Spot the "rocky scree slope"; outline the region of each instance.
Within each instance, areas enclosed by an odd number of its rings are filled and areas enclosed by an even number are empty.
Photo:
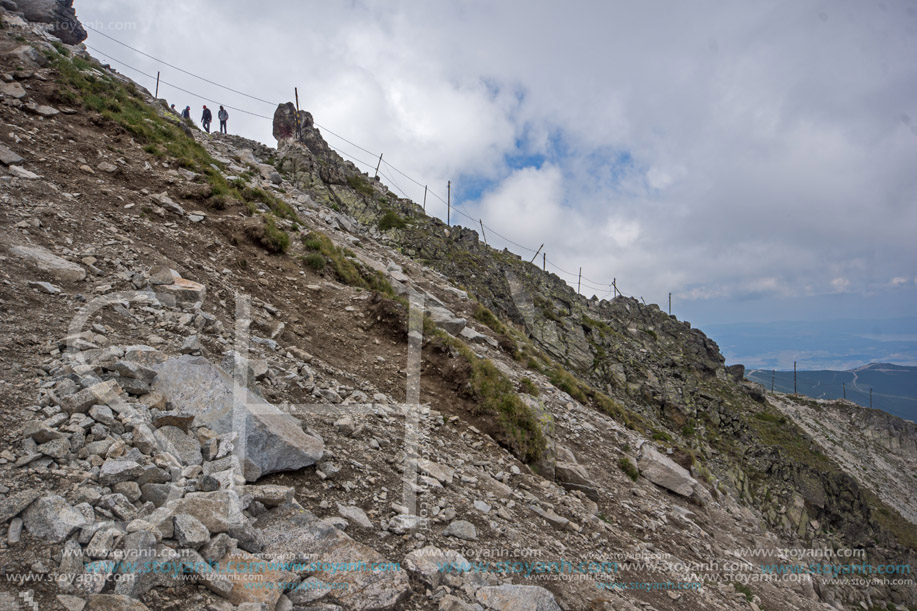
[[[741,547],[867,545],[871,560],[902,556],[892,534],[862,525],[857,533],[817,523],[833,513],[835,487],[794,505],[758,500],[796,494],[804,477],[824,479],[804,469],[771,476],[768,469],[802,463],[780,455],[779,443],[804,442],[799,455],[808,460],[812,442],[786,423],[773,430],[758,389],[728,380],[715,345],[695,330],[635,301],[588,302],[512,255],[483,248],[471,232],[421,217],[415,209],[334,156],[304,119],[301,139],[284,138],[283,107],[275,124],[282,138],[276,150],[234,137],[208,137],[181,123],[140,89],[80,52],[22,29],[2,31],[4,177],[0,181],[3,265],[0,280],[3,440],[0,515],[5,577],[47,575],[46,582],[0,581],[4,606],[28,608],[20,594],[27,589],[43,608],[269,609],[651,609],[818,608],[913,601],[912,589],[765,582],[745,588],[715,578],[701,591],[616,591],[596,587],[604,581],[687,581],[678,563],[735,560]],[[656,566],[564,578],[502,571],[440,572],[442,562],[517,560],[600,562],[623,554],[653,557]],[[254,588],[202,567],[278,557],[306,563],[257,572],[264,582],[298,587]],[[410,301],[425,304],[418,408],[407,409]],[[103,561],[123,558],[186,563],[183,574],[145,572]],[[308,562],[398,562],[399,570],[322,572]],[[849,477],[837,486],[863,518],[857,483]],[[250,388],[252,409],[238,410],[232,400],[235,381]]]

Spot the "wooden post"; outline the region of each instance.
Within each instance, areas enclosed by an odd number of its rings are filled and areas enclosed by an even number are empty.
[[[158,93],[160,78],[160,73],[158,70],[157,73],[156,84],[154,98],[158,100]]]
[[[543,253],[543,271],[546,271],[546,253]],[[537,252],[536,255],[537,257]]]
[[[375,171],[374,178],[378,178],[378,172],[381,165],[381,163],[383,155],[381,152],[380,155]]]
[[[294,87],[295,102],[296,108],[296,123],[297,137],[301,138],[302,134],[301,130],[300,115],[299,101],[298,94],[298,88]]]
[[[535,259],[543,247],[545,243],[542,243],[539,248],[535,253],[535,254],[530,262],[531,263],[533,263]],[[545,254],[545,262],[546,262],[546,252]],[[542,264],[544,265],[547,263]]]
[[[426,203],[428,187],[425,185],[424,197],[423,202],[423,207],[424,215],[426,212]]]
[[[579,270],[578,281],[577,292],[579,296],[580,293],[580,289],[581,281],[582,273],[581,275],[582,269],[580,266]]]
[[[482,236],[485,243],[486,246],[487,244],[486,235],[483,224],[482,219],[479,219],[480,227],[481,225]]]
[[[668,294],[668,312],[671,317],[671,308],[672,298],[672,294],[670,291]]]
[[[613,281],[612,286],[614,291],[614,295],[615,299],[617,297],[619,292],[616,287],[616,278],[613,278]]]
[[[797,393],[797,364],[795,360],[794,362],[794,395],[798,394]]]
[[[448,181],[447,186],[447,226],[451,226],[451,181]]]

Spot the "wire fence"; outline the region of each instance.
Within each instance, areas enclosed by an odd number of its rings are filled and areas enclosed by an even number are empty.
[[[319,123],[313,122],[320,130],[374,159],[378,159],[378,164],[368,161],[329,143],[329,147],[340,155],[374,171],[379,167],[378,174],[407,199],[414,201],[391,176],[395,172],[406,180],[423,189],[446,207],[448,212],[453,211],[472,222],[472,227],[480,224],[482,230],[525,252],[533,253],[532,260],[533,265],[538,254],[543,253],[542,266],[545,271],[549,267],[571,285],[575,282],[579,294],[583,288],[594,291],[601,300],[613,294],[628,297],[637,297],[622,292],[614,279],[610,282],[591,279],[582,275],[582,271],[575,273],[560,267],[547,256],[544,246],[534,249],[512,240],[485,223],[482,218],[473,218],[459,201],[453,206],[433,189],[394,166],[388,160]],[[280,103],[267,100],[211,80],[149,54],[87,25],[87,29],[137,54],[160,64],[236,95],[276,108]],[[154,75],[137,68],[110,54],[86,44],[87,49],[98,55],[156,82],[197,98],[257,118],[273,121],[273,117],[230,105],[161,79],[161,74]],[[381,170],[382,164],[387,168],[386,173]]]

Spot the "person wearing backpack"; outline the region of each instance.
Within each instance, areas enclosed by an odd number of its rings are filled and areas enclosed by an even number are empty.
[[[181,116],[184,119],[190,120],[191,118],[191,111],[190,106],[186,106],[186,108],[182,111]]]
[[[227,133],[227,123],[229,116],[227,112],[221,104],[218,114],[218,118],[220,122],[220,133]]]
[[[212,119],[212,114],[205,104],[203,110],[201,122],[203,127],[208,134],[210,133],[210,126]]]

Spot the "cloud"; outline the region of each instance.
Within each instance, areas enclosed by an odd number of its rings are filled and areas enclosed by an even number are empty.
[[[383,158],[444,198],[448,180],[468,214],[506,237],[534,251],[542,242],[557,272],[574,284],[579,266],[597,288],[615,279],[629,292],[662,302],[669,291],[710,308],[728,308],[728,302],[826,295],[868,295],[893,288],[876,278],[911,278],[917,261],[912,244],[917,218],[917,127],[917,10],[903,2],[884,7],[848,0],[807,3],[617,3],[584,0],[563,4],[539,0],[524,4],[478,0],[456,3],[385,0],[327,3],[219,1],[134,3],[77,1],[76,12],[88,22],[137,21],[137,30],[107,33],[178,65],[267,100],[287,101],[298,86],[301,105],[311,111],[331,144],[368,167]],[[166,81],[269,117],[273,107],[162,68]],[[272,144],[270,121],[231,110],[230,129]],[[92,33],[89,43],[153,74],[157,64]],[[424,189],[383,164],[384,181],[420,203]],[[179,106],[201,102],[165,86],[166,95]],[[445,219],[446,208],[431,196],[427,210]],[[330,134],[329,128],[370,152],[361,151]],[[523,257],[534,254],[504,242]],[[913,291],[895,297],[914,301]]]

